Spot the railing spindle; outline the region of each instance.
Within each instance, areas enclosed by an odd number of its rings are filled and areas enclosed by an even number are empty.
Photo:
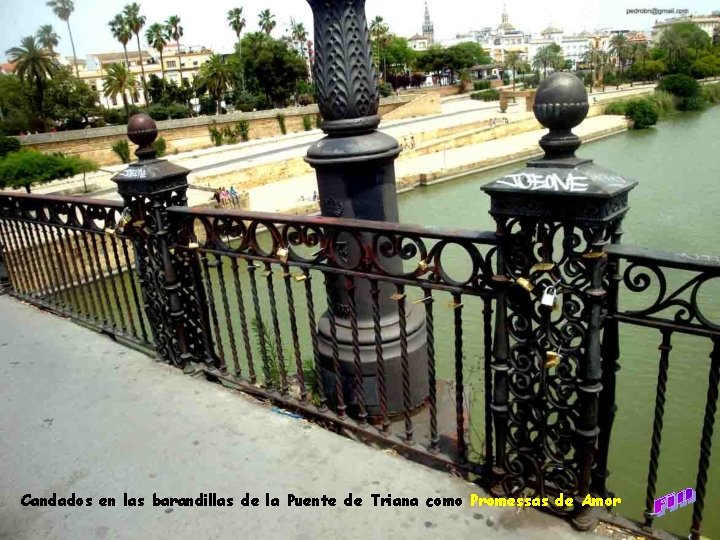
[[[327,399],[324,387],[322,369],[318,344],[318,336],[312,287],[312,277],[309,270],[305,269],[302,276],[299,277],[304,283],[306,295],[306,301],[308,313],[308,321],[310,328],[312,346],[317,390],[319,394],[319,409],[323,411],[327,408]]]
[[[265,263],[265,272],[270,302],[271,315],[274,333],[277,360],[280,379],[280,390],[282,394],[287,394],[288,390],[287,374],[281,336],[277,309],[276,298],[273,281],[273,272],[270,263]]]
[[[454,327],[455,373],[455,393],[457,440],[458,451],[460,459],[464,463],[467,459],[467,443],[465,439],[464,389],[463,374],[463,342],[462,311],[463,309],[462,298],[461,294],[453,293]]]
[[[76,258],[73,254],[70,238],[70,234],[75,234],[74,231],[63,229],[58,230],[59,251],[61,257],[65,259],[68,276],[68,286],[72,291],[76,299],[78,310],[78,316],[85,319],[91,323],[91,313],[88,305],[86,296],[83,292],[82,285],[82,280],[79,274],[77,264]]]
[[[135,338],[139,338],[137,330],[132,312],[132,308],[130,302],[130,297],[127,286],[125,282],[126,278],[126,274],[123,270],[118,248],[118,243],[114,234],[111,238],[111,243],[113,255],[117,271],[117,275],[116,279],[120,282],[120,287],[122,291],[122,296],[125,306],[125,310],[127,314],[129,327],[132,334]],[[128,273],[127,278],[132,279],[132,275]]]
[[[374,333],[376,359],[378,366],[378,387],[379,403],[381,418],[381,429],[383,434],[390,435],[390,424],[388,412],[388,402],[385,363],[383,355],[382,338],[381,317],[379,299],[380,292],[377,280],[370,280]]]
[[[700,447],[700,456],[698,466],[698,472],[695,485],[696,499],[693,508],[691,532],[691,540],[699,540],[701,536],[701,528],[705,501],[706,489],[711,453],[715,418],[717,411],[717,406],[720,382],[720,338],[715,337],[713,341],[713,349],[710,357],[711,363],[706,403]]]
[[[493,432],[491,402],[492,396],[492,354],[493,348],[492,327],[493,317],[492,300],[484,299],[483,316],[484,348],[484,392],[485,396],[484,405],[485,435],[485,462],[488,466],[488,470],[492,466],[493,460]]]
[[[429,398],[430,430],[430,451],[436,454],[439,450],[439,440],[437,410],[437,391],[436,368],[435,345],[435,333],[434,314],[433,309],[434,301],[431,289],[423,289],[424,295],[423,301],[425,308],[425,316],[427,339]]]
[[[80,258],[80,263],[85,280],[87,291],[87,296],[92,302],[94,310],[94,318],[100,326],[107,326],[107,321],[98,284],[93,275],[94,271],[90,251],[89,244],[87,240],[86,234],[83,230],[75,235],[75,240]],[[80,239],[82,239],[83,250],[80,244]]]
[[[363,373],[362,361],[359,340],[359,335],[355,295],[356,287],[353,278],[348,276],[346,279],[346,288],[348,296],[348,300],[351,329],[351,334],[354,362],[354,393],[358,408],[358,419],[361,425],[367,423],[367,414],[364,394]]]
[[[307,392],[303,368],[302,357],[300,348],[298,330],[296,316],[294,299],[291,280],[292,276],[288,265],[283,265],[283,276],[289,312],[292,339],[296,365],[296,376],[300,389],[301,402],[307,401]]]
[[[669,358],[672,347],[671,341],[673,332],[665,329],[662,333],[662,342],[659,348],[661,352],[656,391],[656,397],[652,436],[649,468],[647,481],[646,504],[644,528],[650,529],[654,518],[653,510],[660,453],[666,398],[667,375],[669,364]]]
[[[118,324],[115,328],[119,328],[122,334],[127,334],[127,323],[122,308],[122,304],[118,292],[116,280],[121,278],[120,273],[115,277],[109,254],[107,237],[102,235],[99,239],[100,248],[102,252],[106,270],[106,284],[109,280],[112,294],[112,298],[115,302],[112,305]]]
[[[240,280],[237,259],[233,257],[231,260],[231,264],[236,294],[236,300],[239,314],[244,346],[247,358],[250,381],[254,384],[257,379],[255,371],[252,350],[246,317],[243,293]],[[238,366],[238,378],[243,374],[240,366]]]
[[[258,267],[252,261],[247,260],[248,270],[251,287],[251,292],[255,316],[254,320],[255,326],[255,331],[257,332],[263,366],[264,383],[266,387],[271,387],[273,384],[270,371],[270,364],[265,338],[266,333],[261,311],[260,306],[257,288],[257,281],[255,273]]]
[[[395,297],[398,303],[399,326],[400,336],[401,360],[403,404],[403,408],[405,429],[405,442],[409,443],[413,443],[413,425],[411,415],[412,409],[408,349],[408,342],[406,310],[406,297],[404,285],[396,285],[396,293]]]
[[[128,247],[128,239],[120,237],[120,241],[126,262],[128,276],[138,319],[138,326],[139,326],[143,341],[149,342],[145,321],[145,315],[140,300],[140,296],[137,289],[137,276],[136,274],[137,270],[133,270],[133,259],[131,259]]]
[[[227,366],[225,358],[223,342],[220,330],[219,323],[214,296],[214,291],[210,274],[210,267],[217,267],[218,261],[209,261],[208,257],[206,253],[202,253],[201,260],[204,271],[205,287],[207,300],[215,335],[215,341],[217,344],[217,350],[221,361],[220,370],[226,370]]]
[[[227,291],[223,269],[223,262],[220,256],[216,254],[215,257],[216,266],[218,274],[219,284],[225,317],[225,324],[227,328],[233,362],[233,374],[235,377],[239,376],[240,370],[236,341],[232,322]]]
[[[343,383],[341,375],[339,359],[339,348],[337,334],[336,314],[335,313],[336,309],[331,293],[331,285],[329,275],[325,273],[325,282],[328,308],[327,313],[330,325],[332,356],[332,364],[335,386],[337,413],[339,418],[344,419],[346,415],[346,408],[343,390]]]

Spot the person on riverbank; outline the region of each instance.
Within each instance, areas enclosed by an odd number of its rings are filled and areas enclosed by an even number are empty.
[[[234,206],[236,206],[239,204],[238,193],[235,189],[234,186],[231,186],[229,191],[229,195],[232,201]]]

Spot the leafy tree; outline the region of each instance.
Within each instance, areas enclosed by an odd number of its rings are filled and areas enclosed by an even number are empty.
[[[0,136],[0,158],[4,158],[8,153],[20,150],[20,141],[16,137],[12,137]]]
[[[199,73],[199,78],[201,82],[215,99],[217,104],[217,114],[221,114],[221,102],[223,93],[227,91],[230,86],[231,79],[231,75],[229,67],[225,62],[222,56],[218,54],[213,54],[201,67]]]
[[[269,9],[265,9],[259,13],[258,17],[259,21],[258,23],[261,30],[268,36],[270,36],[272,31],[276,26],[275,16],[271,13]]]
[[[123,103],[128,119],[130,115],[130,111],[127,99],[128,94],[137,98],[137,82],[135,76],[128,67],[121,64],[116,63],[111,65],[107,69],[107,74],[104,80],[104,96],[113,98],[120,94],[122,98]]]
[[[628,41],[626,36],[622,34],[615,34],[610,41],[610,53],[615,56],[618,68],[622,75],[624,72],[625,64],[630,51]]]
[[[689,73],[690,62],[697,59],[702,51],[707,50],[711,45],[711,40],[707,33],[695,24],[690,22],[672,24],[661,36],[656,47],[660,54],[664,56],[670,72],[675,73]]]
[[[386,62],[386,68],[390,74],[404,73],[414,68],[416,53],[409,45],[407,39],[393,35],[388,38],[384,51]]]
[[[242,40],[241,57],[239,65],[244,66],[247,85],[251,93],[262,93],[269,102],[279,106],[284,106],[287,101],[297,90],[298,82],[307,80],[307,72],[306,63],[294,49],[289,48],[285,42],[273,38],[261,32],[247,34]]]
[[[36,116],[31,105],[32,101],[32,90],[27,82],[21,81],[18,77],[13,74],[0,74],[0,134],[17,134],[24,131],[27,132],[35,122]]]
[[[656,124],[657,124],[659,117],[659,113],[657,108],[651,100],[645,98],[643,99],[634,99],[627,102],[625,106],[625,116],[633,121],[633,129],[644,129]]]
[[[720,56],[706,53],[691,64],[690,70],[693,77],[700,78],[704,78],[720,74]]]
[[[141,68],[141,74],[145,103],[149,102],[148,98],[145,74],[141,48],[139,35],[146,22],[146,17],[140,14],[140,5],[136,1],[124,7],[123,13],[128,27],[136,37],[138,52]]]
[[[163,81],[165,78],[164,64],[163,57],[163,52],[169,38],[168,28],[159,23],[154,23],[149,26],[145,33],[145,37],[148,45],[154,49],[159,53],[160,57],[161,70]]]
[[[700,86],[698,82],[691,77],[683,74],[672,74],[663,78],[658,85],[658,89],[668,92],[680,98],[690,98],[698,96],[700,93]]]
[[[182,66],[180,50],[180,44],[179,39],[183,37],[184,31],[183,27],[180,25],[181,21],[179,16],[175,15],[171,15],[167,20],[165,24],[167,29],[168,34],[176,43],[177,51],[178,67],[180,75],[180,80],[182,83]]]
[[[42,48],[34,36],[27,36],[21,40],[21,45],[7,50],[8,59],[15,64],[15,72],[22,82],[26,80],[35,88],[35,105],[38,112],[43,111],[43,103],[46,81],[51,78],[57,69],[57,65],[53,53],[48,49]]]
[[[108,24],[111,30],[112,36],[122,44],[124,51],[126,66],[130,66],[127,50],[127,46],[132,36],[132,32],[125,18],[122,14],[117,14]]]
[[[70,17],[74,10],[74,0],[47,0],[46,5],[51,8],[54,14],[61,20],[65,22],[67,26],[72,48],[76,75],[79,79],[79,69],[77,63],[77,56],[75,48],[74,41],[69,21]]]
[[[582,60],[584,63],[589,65],[593,76],[593,86],[599,86],[601,83],[604,87],[604,73],[608,63],[608,53],[602,50],[598,43],[594,43],[583,55]]]
[[[47,24],[41,26],[38,30],[36,36],[42,47],[51,51],[54,52],[54,48],[59,44],[59,36],[53,29],[52,25]]]
[[[44,117],[60,122],[70,128],[78,128],[88,123],[89,117],[101,115],[101,110],[98,105],[99,99],[97,91],[81,80],[76,78],[68,68],[59,69],[54,78],[48,81],[44,103]]]
[[[65,156],[61,154],[45,154],[35,150],[23,149],[16,152],[11,152],[4,158],[0,160],[0,188],[23,188],[30,194],[32,184],[41,184],[87,172],[97,170],[97,165],[90,161],[74,156]]]

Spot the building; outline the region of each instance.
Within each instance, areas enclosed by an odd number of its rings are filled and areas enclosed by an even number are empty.
[[[407,39],[408,43],[411,48],[416,51],[423,51],[427,50],[430,46],[430,40],[424,36],[419,34],[417,34]]]
[[[173,45],[163,49],[163,65],[160,64],[159,54],[152,54],[145,49],[140,52],[128,50],[127,54],[130,70],[136,77],[138,81],[138,87],[137,96],[127,95],[127,103],[142,106],[146,105],[143,94],[141,78],[143,68],[147,79],[152,75],[169,80],[177,83],[181,82],[180,74],[182,69],[182,81],[192,83],[197,76],[200,68],[208,59],[213,52],[204,46],[180,47],[179,58],[177,46]],[[123,106],[122,98],[118,96],[113,98],[104,96],[104,80],[109,66],[116,63],[126,63],[125,52],[112,52],[108,53],[96,53],[88,55],[87,61],[78,60],[79,78],[98,91],[102,105],[108,108],[118,108]]]
[[[665,31],[674,24],[691,22],[695,24],[708,34],[708,36],[712,39],[716,28],[720,28],[720,11],[714,11],[709,15],[692,15],[681,17],[672,18],[659,22],[657,20],[651,31],[651,38],[653,42],[657,42]]]

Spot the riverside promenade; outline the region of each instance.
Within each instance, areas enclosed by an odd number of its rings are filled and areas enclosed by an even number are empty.
[[[512,508],[469,508],[470,493],[488,497],[477,486],[342,437],[252,399],[158,363],[99,334],[5,296],[0,296],[0,515],[0,538],[13,540],[71,538],[233,538],[237,537],[299,539],[324,538],[408,538],[587,539],[599,537],[596,533],[577,533],[565,522],[533,510]],[[197,497],[202,493],[235,498],[233,507],[154,507],[153,493],[160,497]],[[93,507],[22,507],[22,496],[49,497],[54,493],[59,497],[92,497]],[[299,497],[336,497],[337,507],[302,508],[286,506],[289,493]],[[373,507],[371,494],[419,498],[418,508]],[[426,508],[427,497],[462,498],[460,508]],[[363,499],[363,507],[345,507],[342,501],[350,493]],[[262,500],[258,507],[241,507],[241,500],[247,493]],[[124,496],[145,498],[143,507],[124,506]],[[279,498],[280,507],[264,506],[265,493]],[[100,507],[100,497],[115,497],[115,507]]]

